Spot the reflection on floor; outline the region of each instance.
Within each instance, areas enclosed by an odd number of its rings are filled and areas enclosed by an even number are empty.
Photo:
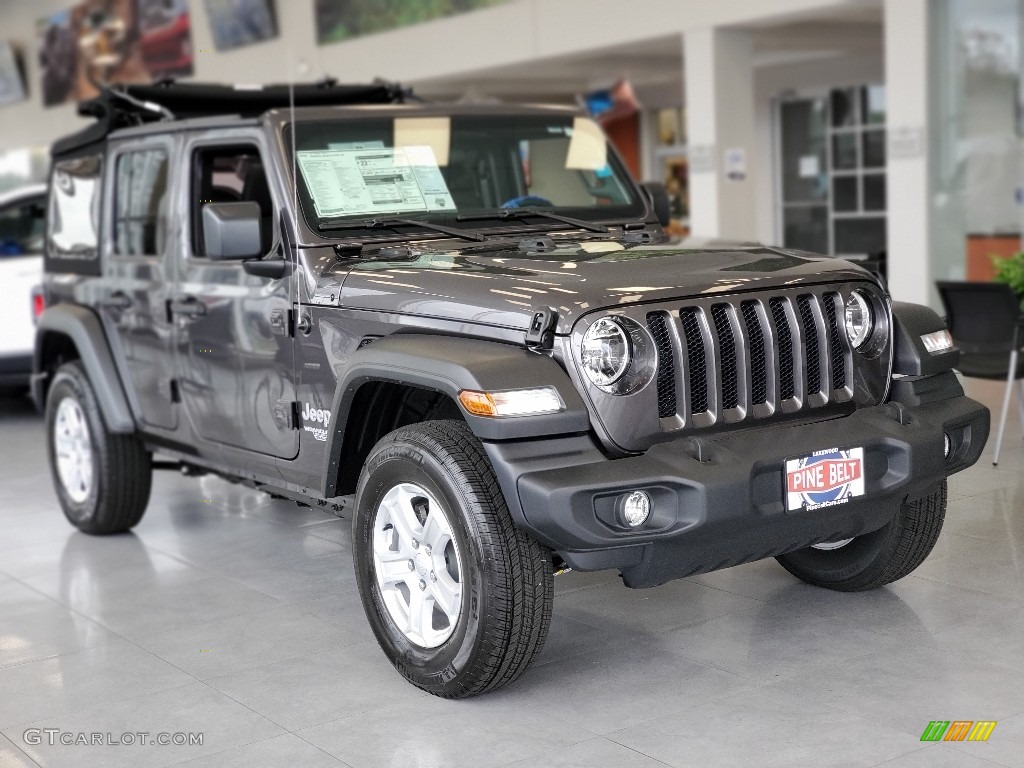
[[[644,591],[627,591],[612,572],[559,576],[553,631],[539,663],[508,691],[462,703],[427,697],[401,680],[375,646],[355,592],[348,522],[219,481],[158,473],[150,510],[133,535],[94,539],[72,531],[57,508],[45,463],[40,421],[26,404],[5,402],[0,414],[0,766],[208,766],[587,766],[834,766],[941,767],[1024,766],[1024,440],[1012,419],[1002,464],[994,469],[989,460],[952,480],[948,520],[935,552],[914,575],[877,592],[844,596],[804,586],[769,560]],[[922,743],[921,733],[933,719],[999,721],[987,743]],[[107,741],[146,731],[141,744],[51,745],[28,728],[103,734]],[[150,745],[160,733],[203,733],[203,745]],[[999,404],[999,386],[969,383],[969,391],[991,405]]]

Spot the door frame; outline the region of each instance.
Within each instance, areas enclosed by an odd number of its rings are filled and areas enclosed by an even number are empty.
[[[155,134],[129,138],[110,143],[106,151],[102,173],[104,182],[101,199],[99,248],[104,287],[110,287],[117,265],[145,264],[159,266],[162,271],[168,299],[178,281],[176,250],[181,224],[173,215],[174,205],[181,185],[180,174],[175,171],[180,158],[180,141],[173,135]],[[165,205],[167,216],[163,253],[152,255],[121,255],[116,253],[116,216],[117,166],[121,157],[137,152],[163,148],[167,155],[168,165]],[[163,427],[149,423],[143,417],[144,410],[135,386],[125,386],[126,394],[137,423],[144,425],[146,431],[156,430],[172,434],[182,427],[182,420],[179,413],[172,428]],[[108,332],[108,339],[115,362],[121,368],[118,372],[124,381],[131,382],[130,363],[119,332]],[[166,356],[169,376],[167,397],[171,397],[171,381],[177,377],[177,367],[173,323],[168,321],[169,342]],[[107,320],[101,311],[101,320],[108,331]]]

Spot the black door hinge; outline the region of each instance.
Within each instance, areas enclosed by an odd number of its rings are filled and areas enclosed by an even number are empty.
[[[299,430],[301,421],[301,407],[299,402],[293,401],[279,400],[275,402],[273,410],[274,420],[279,428],[289,430]]]
[[[535,308],[526,337],[525,342],[528,349],[540,351],[553,349],[555,332],[558,319],[558,314],[556,310],[550,307]]]
[[[276,309],[271,312],[269,319],[270,328],[272,335],[289,336],[294,336],[294,312],[290,309]]]

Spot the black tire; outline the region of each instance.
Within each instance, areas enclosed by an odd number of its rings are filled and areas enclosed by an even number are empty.
[[[87,534],[104,535],[127,531],[139,522],[146,508],[150,496],[152,473],[151,456],[135,434],[113,434],[107,430],[92,387],[85,372],[76,361],[59,367],[47,395],[46,408],[47,449],[52,478],[59,501],[66,517],[76,527]],[[57,417],[62,402],[68,399],[74,400],[84,416],[91,448],[91,478],[85,498],[75,500],[65,486],[58,470],[56,442]]]
[[[863,591],[878,588],[902,578],[917,568],[931,552],[942,529],[947,503],[947,483],[943,482],[925,497],[904,503],[895,519],[879,530],[855,538],[847,544],[837,549],[823,550],[808,548],[776,557],[777,561],[796,577],[810,584],[838,591]]]
[[[550,623],[554,590],[551,553],[515,526],[484,450],[463,421],[431,421],[401,428],[385,436],[372,450],[362,470],[356,493],[353,520],[354,557],[356,576],[365,612],[383,652],[408,681],[429,693],[446,698],[462,698],[491,691],[513,682],[524,672],[544,645]],[[373,550],[374,525],[384,495],[401,483],[414,483],[434,496],[445,510],[452,536],[462,561],[461,612],[448,639],[437,647],[427,648],[412,642],[389,614],[376,577]]]

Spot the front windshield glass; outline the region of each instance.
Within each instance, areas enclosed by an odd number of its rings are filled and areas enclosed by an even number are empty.
[[[0,209],[0,258],[42,253],[45,233],[45,198],[39,197],[5,207]]]
[[[300,203],[310,228],[330,236],[331,229],[371,219],[399,217],[468,228],[489,228],[512,225],[499,218],[503,213],[519,227],[564,228],[569,225],[524,213],[510,215],[511,209],[527,209],[592,221],[615,223],[640,218],[646,210],[621,163],[612,153],[600,128],[588,118],[570,115],[475,115],[464,116],[363,118],[298,122],[295,138]],[[286,130],[286,147],[291,145],[290,130]]]

